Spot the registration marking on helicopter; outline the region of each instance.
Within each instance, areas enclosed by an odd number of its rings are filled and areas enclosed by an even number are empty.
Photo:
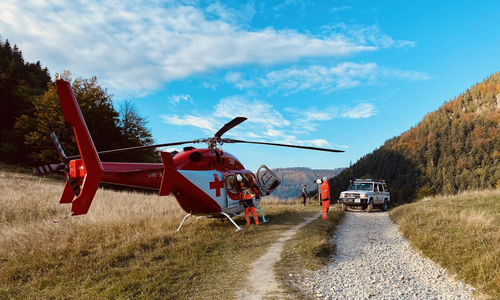
[[[218,174],[213,174],[214,179],[215,181],[209,183],[210,189],[216,189],[216,197],[220,197],[221,196],[221,192],[220,191],[223,187],[223,181],[220,181],[218,177]]]
[[[161,178],[163,174],[161,172],[158,172],[154,173],[150,173],[146,175],[150,178]]]

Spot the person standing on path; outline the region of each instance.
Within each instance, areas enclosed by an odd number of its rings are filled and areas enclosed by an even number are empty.
[[[321,190],[322,208],[322,217],[324,220],[328,219],[328,212],[330,204],[330,189],[327,177],[323,177],[323,182],[321,186]]]
[[[305,185],[303,185],[303,188],[301,190],[301,196],[303,199],[303,205],[306,206],[307,194],[307,189],[306,191],[307,186]]]

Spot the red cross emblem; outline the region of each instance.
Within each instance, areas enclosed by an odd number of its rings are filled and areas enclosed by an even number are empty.
[[[223,188],[223,181],[220,181],[217,174],[213,174],[214,178],[215,181],[209,183],[210,189],[216,189],[216,197],[220,197],[221,195],[220,189]]]

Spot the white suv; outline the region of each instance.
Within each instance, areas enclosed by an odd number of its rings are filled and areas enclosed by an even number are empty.
[[[342,206],[342,210],[346,211],[348,206],[353,206],[360,207],[364,210],[365,208],[369,213],[373,211],[374,206],[379,208],[383,211],[387,211],[390,200],[390,195],[386,184],[384,180],[362,179],[357,179],[353,181],[351,180],[348,190],[341,192],[339,201]]]

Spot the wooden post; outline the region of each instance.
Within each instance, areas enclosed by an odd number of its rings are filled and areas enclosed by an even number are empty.
[[[322,202],[321,204],[321,199],[320,184],[322,182],[320,178],[318,177],[316,180],[317,187],[318,203],[321,207]]]

